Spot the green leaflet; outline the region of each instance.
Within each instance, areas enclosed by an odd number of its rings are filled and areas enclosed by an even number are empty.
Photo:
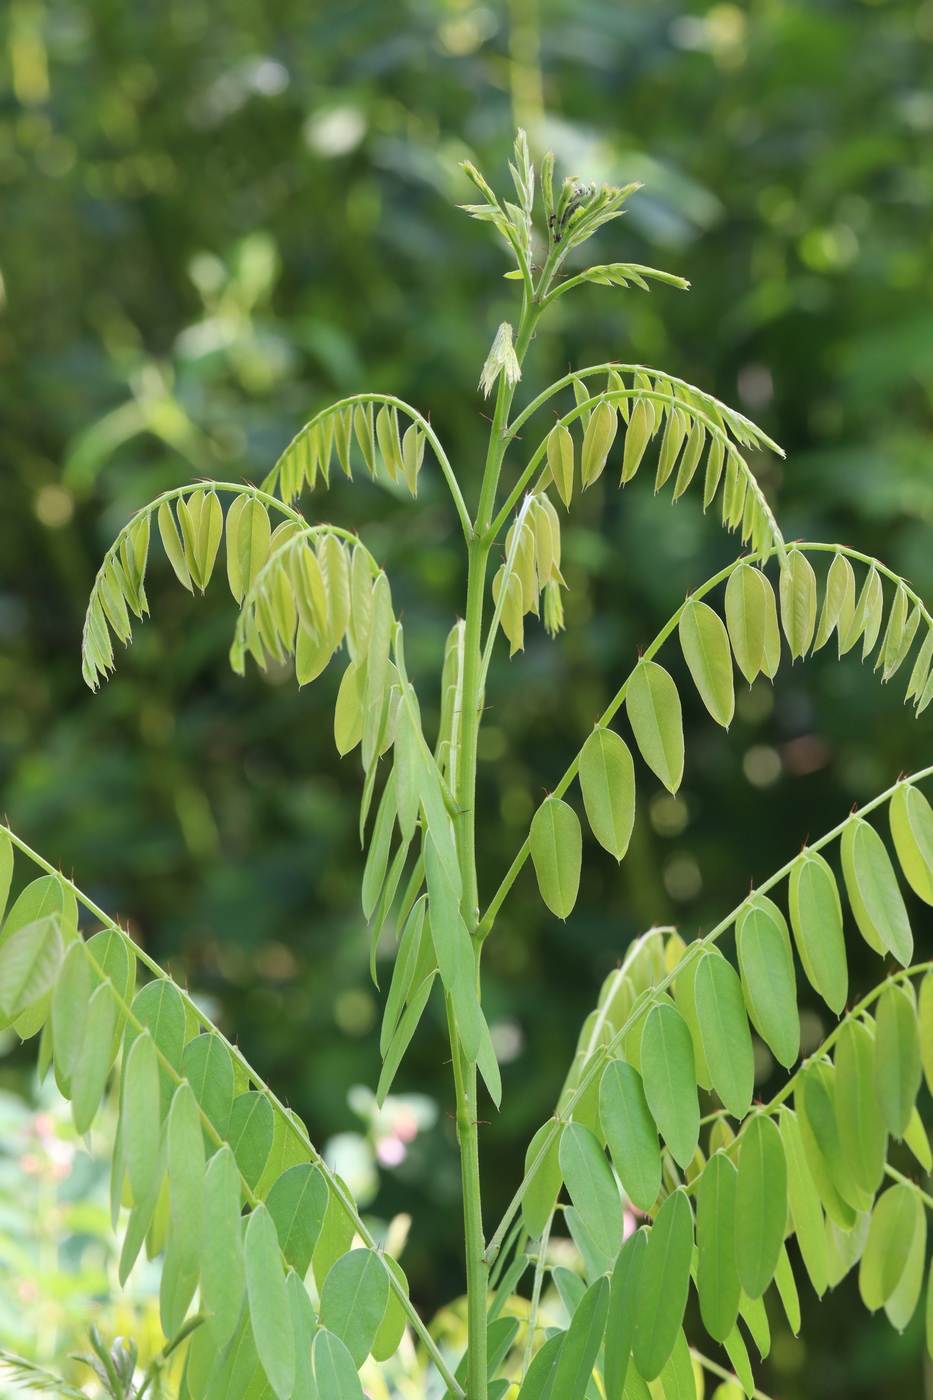
[[[298,1275],[290,1269],[286,1281],[296,1355],[295,1382],[291,1400],[319,1400],[317,1388],[313,1375],[312,1360],[312,1350],[317,1321],[311,1300]]]
[[[197,1275],[185,1275],[180,1270],[173,1237],[170,1230],[165,1249],[160,1286],[160,1319],[163,1332],[167,1337],[174,1336],[183,1323],[197,1285]]]
[[[394,1031],[385,1052],[384,1061],[377,1088],[377,1102],[381,1108],[390,1089],[404,1054],[414,1034],[428,1001],[436,973],[432,970],[409,997],[407,1006]]]
[[[234,1096],[234,1071],[230,1054],[220,1036],[209,1032],[197,1035],[185,1045],[182,1060],[182,1073],[189,1081],[196,1101],[222,1139],[227,1138]],[[205,1127],[203,1131],[205,1152],[209,1157],[217,1148]]]
[[[394,767],[390,772],[385,785],[370,838],[362,885],[362,903],[364,916],[368,922],[378,903],[384,883],[390,848],[396,820],[396,775]]]
[[[686,662],[702,700],[713,717],[723,727],[728,728],[734,713],[734,693],[731,652],[726,628],[717,614],[707,604],[691,598],[685,605],[679,621],[679,638]]]
[[[300,1122],[292,1110],[275,1110],[273,1116],[273,1131],[272,1144],[265,1167],[255,1189],[256,1195],[263,1199],[267,1197],[273,1184],[282,1173],[295,1164],[310,1161],[311,1151],[300,1130]]]
[[[602,472],[618,428],[618,412],[614,406],[605,401],[601,401],[592,412],[585,428],[581,456],[581,484],[584,489],[592,484]],[[628,443],[626,442],[626,455],[628,451]]]
[[[559,1166],[572,1201],[595,1244],[606,1255],[614,1257],[621,1244],[623,1229],[623,1217],[620,1195],[604,1152],[594,1134],[580,1123],[573,1122],[565,1125],[560,1139],[559,1152]]]
[[[357,1368],[362,1365],[369,1354],[387,1307],[389,1296],[388,1275],[379,1255],[372,1249],[361,1248],[352,1250],[336,1260],[327,1275],[321,1293],[320,1318],[321,1326],[326,1328],[345,1344]]]
[[[558,918],[566,919],[573,909],[578,894],[582,855],[582,835],[579,820],[571,807],[559,799],[549,796],[535,812],[530,829],[530,848],[540,892],[546,905]]]
[[[868,1237],[859,1267],[859,1291],[866,1306],[872,1311],[883,1305],[894,1293],[904,1273],[915,1234],[921,1227],[923,1207],[916,1191],[907,1183],[896,1183],[878,1198],[872,1211]]]
[[[183,1082],[176,1090],[169,1113],[167,1129],[167,1159],[173,1231],[180,1269],[183,1274],[197,1273],[200,1261],[204,1215],[204,1185],[205,1157],[200,1117],[196,1100],[189,1084]]]
[[[423,937],[427,902],[426,896],[420,896],[411,909],[405,922],[399,943],[384,1013],[380,1036],[380,1054],[385,1057],[406,1003],[410,1001],[413,993],[436,968],[433,946],[429,930],[427,939]]]
[[[764,666],[769,584],[759,569],[743,563],[730,575],[725,592],[725,610],[729,636],[739,669],[750,685]]]
[[[916,1107],[912,1111],[911,1117],[904,1135],[904,1141],[922,1167],[925,1172],[929,1173],[933,1168],[933,1153],[927,1133]]]
[[[738,958],[747,1008],[753,1024],[781,1064],[790,1069],[798,1057],[800,1038],[796,993],[796,982],[789,935],[784,917],[776,905],[764,896],[755,895],[747,902],[738,916],[736,941]]]
[[[743,1292],[741,1296],[739,1312],[749,1331],[762,1360],[768,1356],[771,1346],[770,1326],[763,1298],[751,1299]]]
[[[787,1216],[787,1172],[784,1148],[777,1125],[767,1116],[758,1113],[746,1125],[741,1135],[735,1210],[735,1255],[739,1279],[745,1292],[753,1300],[761,1297],[774,1275],[783,1241]]]
[[[698,1253],[696,1281],[702,1319],[707,1332],[717,1341],[724,1341],[734,1327],[738,1314],[740,1287],[735,1254],[735,1205],[738,1174],[734,1164],[721,1152],[716,1152],[710,1158],[703,1171],[698,1189],[696,1233]]]
[[[922,1077],[921,1054],[916,1012],[912,992],[903,986],[890,984],[879,999],[876,1022],[874,1078],[877,1101],[888,1130],[899,1140],[903,1137],[910,1119]]]
[[[835,1068],[828,1063],[813,1060],[804,1067],[795,1096],[795,1103],[808,1162],[826,1211],[843,1231],[851,1229],[854,1215],[871,1207],[871,1196],[858,1187],[847,1166],[840,1142],[835,1104]]]
[[[839,628],[840,656],[851,649],[859,639],[863,637],[862,659],[864,660],[872,649],[878,637],[883,613],[883,590],[880,577],[873,565],[867,576],[857,600],[848,629]]]
[[[240,1226],[240,1209],[241,1191],[239,1174],[231,1147],[223,1145],[207,1165],[204,1188],[204,1224],[200,1279],[203,1306],[210,1315],[208,1323],[218,1347],[224,1347],[231,1338],[239,1321],[245,1294],[245,1266]]]
[[[855,816],[845,825],[840,845],[844,878],[853,914],[860,931],[870,947],[880,954],[886,950],[891,952],[904,967],[909,966],[913,951],[913,939],[906,909],[892,864],[879,833],[866,821]]]
[[[579,1252],[583,1263],[583,1273],[586,1283],[590,1284],[600,1277],[608,1275],[612,1267],[612,1257],[597,1246],[577,1210],[572,1206],[565,1206],[564,1211],[564,1221]]]
[[[634,767],[631,752],[619,735],[606,727],[596,727],[586,741],[580,754],[579,777],[586,814],[593,833],[602,846],[620,861],[627,851],[634,823],[635,803]]]
[[[136,958],[128,946],[128,940],[117,929],[105,929],[91,937],[85,945],[85,951],[105,978],[109,978],[117,997],[123,1005],[130,1005],[134,998],[136,971]],[[125,1013],[115,1001],[116,1018],[111,1059],[116,1058],[125,1024]],[[101,979],[95,967],[93,974],[95,986]]]
[[[319,1293],[334,1262],[349,1250],[355,1233],[355,1222],[343,1205],[336,1192],[331,1190],[321,1232],[312,1256],[313,1273]],[[334,1178],[343,1186],[346,1197],[352,1199],[351,1195],[338,1176]]]
[[[564,1341],[567,1335],[566,1331],[561,1331],[547,1339],[533,1358],[519,1393],[517,1400],[554,1400],[554,1381]]]
[[[688,1199],[682,1190],[675,1190],[662,1205],[650,1230],[642,1266],[633,1332],[633,1357],[639,1374],[646,1380],[654,1380],[660,1373],[672,1353],[682,1323],[688,1292],[693,1244],[693,1219]]]
[[[905,877],[913,890],[925,902],[933,905],[933,811],[923,794],[910,784],[902,784],[896,790],[889,803],[889,819],[896,852]]]
[[[834,876],[824,858],[816,852],[805,851],[792,866],[789,883],[789,903],[792,925],[799,953],[809,981],[838,1016],[846,1004],[848,981],[841,906]]]
[[[844,555],[835,554],[828,572],[824,602],[813,651],[820,649],[828,640],[838,625],[840,637],[847,631],[855,606],[855,583],[854,572],[849,561]]]
[[[641,1274],[648,1237],[646,1230],[638,1229],[625,1241],[613,1267],[606,1325],[604,1376],[606,1400],[623,1400],[630,1359]]]
[[[0,1009],[10,1020],[19,1017],[53,987],[64,955],[64,946],[59,919],[55,914],[49,914],[18,928],[4,939],[0,948]]]
[[[145,1032],[135,1037],[125,1061],[122,1087],[122,1121],[124,1154],[134,1201],[141,1202],[147,1195],[158,1155],[160,1123],[159,1098],[160,1092],[158,1066],[151,1034]]]
[[[63,961],[53,990],[52,1005],[53,1064],[56,1083],[64,1097],[70,1098],[72,1071],[82,1045],[87,1017],[89,1001],[94,983],[82,940],[77,940],[70,945]]]
[[[146,1196],[132,1207],[124,1238],[119,1261],[118,1274],[121,1286],[125,1286],[126,1280],[137,1258],[143,1243],[151,1229],[155,1215],[164,1196],[166,1186],[164,1153],[160,1153],[160,1157]]]
[[[819,1196],[809,1168],[797,1118],[791,1109],[785,1106],[780,1109],[780,1129],[786,1157],[788,1194],[792,1219],[802,1257],[812,1284],[819,1297],[825,1292],[828,1281],[828,1268],[825,1225]]]
[[[109,979],[95,990],[88,1005],[86,1022],[81,1048],[73,1064],[71,1079],[72,1112],[76,1130],[82,1134],[89,1130],[103,1095],[114,1053],[113,1041],[116,1024],[116,1009]]]
[[[755,1388],[752,1370],[746,1346],[737,1324],[723,1344],[733,1368],[746,1395],[750,1397],[754,1394]],[[727,1400],[733,1400],[731,1394]]]
[[[679,971],[674,984],[675,1003],[688,1026],[693,1044],[697,1082],[700,1087],[707,1090],[711,1089],[712,1083],[704,1051],[696,1009],[695,988],[695,981],[699,958],[695,956],[683,960],[683,968]]]
[[[420,734],[410,706],[415,702],[411,689],[402,700],[397,718],[394,751],[394,768],[398,818],[403,840],[410,841],[413,837],[420,807],[422,782],[423,760],[419,741]]]
[[[139,991],[132,1004],[132,1013],[149,1031],[153,1042],[169,1065],[180,1075],[182,1070],[183,1049],[185,1042],[185,1007],[180,991],[171,980],[156,977]],[[160,1100],[160,1118],[165,1119],[175,1088],[175,1082],[167,1069],[160,1063],[159,1070]],[[131,1023],[124,1034],[127,1048],[132,1044],[137,1033]]]
[[[754,1058],[741,982],[731,966],[719,953],[705,952],[699,960],[694,985],[695,1002],[704,1052],[713,1085],[724,1105],[735,1118],[742,1120],[750,1108],[754,1086]]]
[[[641,1046],[641,1060],[645,1094],[649,1110],[676,1162],[685,1169],[693,1157],[699,1137],[699,1111],[692,1040],[686,1023],[675,1007],[661,1003],[652,1007],[646,1017]]]
[[[915,1213],[915,1225],[906,1262],[899,1281],[883,1305],[890,1324],[901,1334],[910,1322],[916,1310],[922,1288],[927,1236],[926,1214],[922,1202],[917,1198]]]
[[[541,1164],[534,1172],[523,1195],[521,1208],[524,1227],[532,1239],[540,1239],[552,1214],[563,1181],[559,1161],[559,1144],[562,1128],[551,1120],[537,1130],[525,1154],[525,1174],[529,1171],[547,1138],[552,1137]]]
[[[636,742],[645,761],[669,791],[676,792],[682,780],[684,761],[684,746],[681,702],[675,685],[669,674],[656,662],[640,660],[630,676],[626,690],[626,709]]]
[[[928,1087],[933,1092],[933,1034],[933,973],[927,973],[921,981],[919,996],[919,1031],[922,1065]]]
[[[786,1245],[782,1245],[775,1274],[775,1281],[788,1322],[792,1332],[795,1336],[799,1334],[801,1323],[800,1303],[796,1283],[787,1252]]]
[[[364,1400],[364,1394],[353,1359],[343,1342],[324,1327],[319,1327],[315,1337],[312,1354],[314,1375],[321,1400]]]
[[[387,1304],[383,1319],[378,1328],[371,1349],[372,1356],[378,1361],[383,1361],[394,1355],[399,1346],[407,1324],[407,1315],[401,1301],[390,1286]],[[391,1255],[383,1254],[383,1262],[403,1288],[407,1297],[409,1293],[409,1286],[407,1278],[400,1264]]]
[[[240,604],[253,585],[270,551],[271,529],[268,513],[262,502],[247,496],[238,496],[230,506],[226,520],[226,559],[229,586],[236,601]]]
[[[288,1264],[292,1266],[303,1280],[310,1265],[313,1252],[322,1228],[327,1208],[329,1194],[326,1180],[319,1168],[308,1163],[299,1163],[287,1169],[274,1182],[266,1198],[266,1206],[275,1224],[282,1252]]]
[[[878,1189],[883,1178],[887,1147],[887,1132],[877,1102],[874,1078],[874,1037],[865,1024],[859,1021],[847,1021],[841,1029],[835,1053],[835,1099],[838,1130],[844,1159],[857,1185],[873,1195]]]
[[[334,723],[335,745],[342,758],[361,742],[362,734],[363,700],[365,680],[365,658],[361,661],[352,660],[345,670],[339,686],[335,708]]]
[[[813,638],[816,619],[816,578],[809,560],[796,548],[788,552],[780,580],[780,597],[782,623],[793,659],[805,655]]]
[[[826,1227],[826,1235],[829,1287],[834,1288],[852,1270],[862,1257],[867,1240],[870,1223],[870,1211],[856,1213],[854,1227],[844,1232],[834,1221],[827,1216]]]
[[[577,1307],[566,1335],[557,1365],[553,1387],[554,1395],[562,1400],[584,1400],[604,1335],[609,1304],[610,1286],[609,1280],[603,1276],[592,1284]]]
[[[628,1197],[639,1210],[649,1212],[656,1202],[661,1182],[661,1159],[657,1128],[649,1110],[641,1077],[633,1067],[621,1059],[614,1059],[606,1065],[601,1078],[599,1090],[599,1117],[619,1178]]]
[[[0,920],[2,920],[5,912],[11,884],[14,865],[14,855],[12,842],[6,828],[0,827]]]
[[[272,1147],[274,1132],[274,1115],[272,1106],[264,1093],[248,1091],[235,1097],[231,1110],[227,1137],[235,1157],[238,1169],[250,1190],[255,1189],[267,1164]]]
[[[285,1278],[281,1262],[276,1228],[266,1206],[261,1201],[249,1217],[244,1244],[245,1269],[251,1321],[258,1355],[270,1384],[278,1400],[289,1400],[295,1380],[295,1344]]]

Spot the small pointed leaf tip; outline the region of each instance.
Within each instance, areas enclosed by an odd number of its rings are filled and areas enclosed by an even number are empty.
[[[482,372],[479,386],[487,398],[500,374],[504,374],[506,383],[512,387],[521,379],[521,369],[514,349],[512,325],[503,321],[497,332]]]

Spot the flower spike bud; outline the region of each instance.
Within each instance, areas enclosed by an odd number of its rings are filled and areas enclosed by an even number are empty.
[[[479,386],[487,398],[501,372],[505,375],[506,384],[513,386],[521,379],[521,369],[514,349],[512,325],[503,321],[498,330],[483,368]]]

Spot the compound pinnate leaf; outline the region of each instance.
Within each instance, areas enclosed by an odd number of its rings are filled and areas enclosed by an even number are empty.
[[[912,992],[893,983],[885,989],[879,1001],[876,1022],[874,1077],[877,1102],[888,1129],[895,1138],[902,1138],[910,1120],[922,1076],[920,1041],[915,1007]]]
[[[186,1044],[183,1051],[182,1072],[189,1082],[197,1102],[221,1138],[226,1138],[229,1128],[235,1088],[234,1070],[230,1054],[220,1036],[210,1033],[197,1035]],[[209,1156],[216,1150],[216,1145],[204,1129],[205,1150]]]
[[[623,1245],[613,1267],[606,1327],[604,1379],[607,1400],[623,1400],[629,1368],[638,1295],[645,1250],[647,1246],[647,1232],[640,1229],[633,1233]]]
[[[828,1266],[825,1223],[820,1199],[809,1168],[797,1117],[792,1110],[783,1106],[780,1115],[780,1129],[786,1157],[788,1189],[791,1215],[802,1257],[815,1291],[821,1297],[828,1285]]]
[[[97,987],[88,1004],[86,1023],[81,1048],[73,1065],[71,1080],[73,1117],[77,1133],[82,1134],[89,1130],[103,1095],[114,1054],[114,1040],[117,1017],[113,991],[109,980]]]
[[[783,1242],[787,1216],[787,1172],[784,1148],[778,1127],[768,1116],[757,1114],[746,1126],[741,1136],[735,1212],[735,1252],[739,1279],[745,1291],[752,1300],[761,1297],[774,1275]]]
[[[124,1151],[131,1188],[136,1202],[141,1202],[147,1194],[157,1160],[160,1128],[159,1087],[159,1068],[151,1035],[147,1031],[138,1035],[131,1045],[125,1061],[122,1087],[122,1122]]]
[[[915,1190],[907,1183],[896,1183],[879,1197],[872,1212],[867,1242],[859,1265],[859,1291],[866,1306],[873,1311],[885,1304],[895,1291],[903,1275],[916,1231],[920,1228],[923,1206]]]
[[[614,731],[604,727],[594,729],[586,741],[580,754],[579,777],[587,818],[596,840],[617,859],[621,860],[627,851],[634,823],[635,803],[634,765],[629,747]]]
[[[741,1120],[749,1111],[754,1087],[754,1056],[741,983],[731,965],[718,953],[706,952],[699,959],[694,986],[695,1002],[704,1052],[713,1086],[725,1106],[734,1117]]]
[[[727,630],[719,616],[705,603],[691,598],[683,609],[679,624],[679,638],[686,662],[701,698],[713,718],[727,729],[734,715],[734,691],[731,652]]]
[[[657,1128],[649,1110],[641,1077],[632,1066],[619,1058],[608,1062],[601,1079],[599,1093],[599,1118],[617,1172],[627,1196],[640,1211],[648,1212],[656,1202],[661,1182],[661,1159]]]
[[[912,785],[904,784],[897,788],[889,804],[889,819],[896,852],[905,877],[913,890],[926,904],[933,904],[933,811],[925,797]]]
[[[824,858],[816,852],[805,851],[796,861],[791,871],[789,886],[789,902],[792,925],[800,957],[809,981],[836,1014],[840,1014],[845,1006],[848,988],[848,980],[841,906],[834,876]]]
[[[796,981],[789,934],[782,912],[765,896],[754,896],[743,908],[737,922],[737,953],[747,1008],[753,1024],[781,1064],[789,1068],[799,1055],[800,1034],[796,994]]]
[[[668,790],[675,794],[682,780],[684,761],[684,741],[681,703],[674,681],[663,667],[652,661],[640,660],[629,678],[626,694],[626,709],[638,747],[645,761]]]
[[[836,1115],[842,1152],[847,1165],[858,1186],[873,1194],[878,1190],[883,1177],[887,1146],[887,1133],[877,1100],[874,1077],[874,1037],[864,1022],[847,1021],[841,1029],[835,1053],[835,1093]]]
[[[573,1122],[565,1125],[560,1139],[559,1154],[560,1169],[572,1201],[595,1245],[607,1256],[614,1257],[621,1243],[623,1230],[623,1218],[620,1194],[602,1147],[593,1132],[581,1123]]]
[[[249,1091],[236,1096],[232,1105],[227,1136],[239,1170],[249,1188],[254,1189],[262,1176],[270,1155],[274,1133],[274,1115],[272,1107],[264,1093]]]
[[[525,1155],[525,1172],[528,1173],[546,1141],[550,1139],[542,1162],[535,1171],[529,1182],[522,1199],[522,1220],[531,1239],[540,1239],[552,1214],[563,1181],[559,1163],[559,1142],[562,1129],[552,1120],[538,1129],[530,1143]]]
[[[167,1137],[169,1188],[174,1238],[181,1271],[186,1275],[197,1272],[199,1266],[204,1219],[204,1183],[205,1157],[200,1117],[196,1100],[189,1084],[184,1082],[176,1090],[168,1116]]]
[[[373,1249],[353,1249],[335,1261],[327,1275],[321,1292],[320,1323],[344,1343],[357,1367],[361,1366],[370,1352],[387,1307],[389,1296],[389,1283],[386,1269],[380,1257]]]
[[[693,1157],[699,1137],[699,1111],[692,1040],[686,1022],[673,1006],[662,1003],[652,1007],[646,1018],[641,1044],[641,1060],[645,1094],[649,1110],[676,1162],[685,1169]]]
[[[647,1381],[656,1380],[672,1353],[682,1324],[688,1292],[693,1244],[693,1218],[687,1196],[680,1189],[673,1191],[661,1207],[650,1231],[643,1259],[633,1334],[633,1357],[639,1374]]]
[[[316,1333],[312,1351],[314,1376],[320,1400],[366,1400],[353,1359],[344,1343],[322,1325]]]
[[[548,797],[535,813],[530,830],[530,847],[540,892],[548,908],[559,918],[566,919],[573,909],[578,892],[582,857],[582,835],[579,820],[572,808],[558,798]]]
[[[913,951],[913,940],[907,912],[892,864],[881,837],[865,819],[854,817],[847,823],[841,839],[840,848],[845,884],[853,914],[860,931],[870,947],[880,954],[886,950],[892,953],[903,966],[909,965]]]
[[[326,1180],[319,1168],[309,1163],[301,1163],[288,1168],[273,1184],[266,1199],[266,1205],[275,1223],[282,1252],[286,1260],[303,1279],[306,1274],[322,1227],[328,1204],[328,1189]]]
[[[251,1320],[258,1355],[277,1400],[289,1400],[295,1380],[295,1345],[285,1277],[282,1266],[276,1229],[267,1207],[260,1201],[250,1216],[244,1239],[245,1270]]]
[[[697,1195],[696,1233],[698,1253],[696,1282],[703,1324],[711,1337],[722,1343],[736,1325],[741,1289],[736,1265],[735,1244],[735,1207],[738,1173],[732,1162],[720,1151],[708,1160],[701,1177]]]
[[[204,1229],[200,1281],[203,1305],[210,1315],[208,1322],[218,1347],[225,1346],[235,1331],[241,1314],[245,1292],[245,1266],[240,1226],[241,1186],[235,1158],[229,1145],[223,1145],[208,1163],[204,1187]]]
[[[793,549],[788,552],[780,583],[780,598],[782,623],[793,659],[805,655],[813,638],[816,619],[816,578],[809,560],[799,550]]]
[[[589,1288],[575,1311],[563,1345],[555,1376],[553,1392],[564,1400],[584,1400],[605,1332],[610,1292],[610,1282],[605,1276],[596,1280]]]

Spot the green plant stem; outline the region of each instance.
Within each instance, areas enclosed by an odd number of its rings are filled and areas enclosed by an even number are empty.
[[[456,1120],[463,1189],[468,1325],[467,1400],[487,1400],[487,1304],[489,1269],[485,1259],[485,1241],[483,1233],[476,1097],[476,1067],[468,1061],[462,1050],[456,1027],[451,998],[447,995],[446,1002],[456,1096]]]

